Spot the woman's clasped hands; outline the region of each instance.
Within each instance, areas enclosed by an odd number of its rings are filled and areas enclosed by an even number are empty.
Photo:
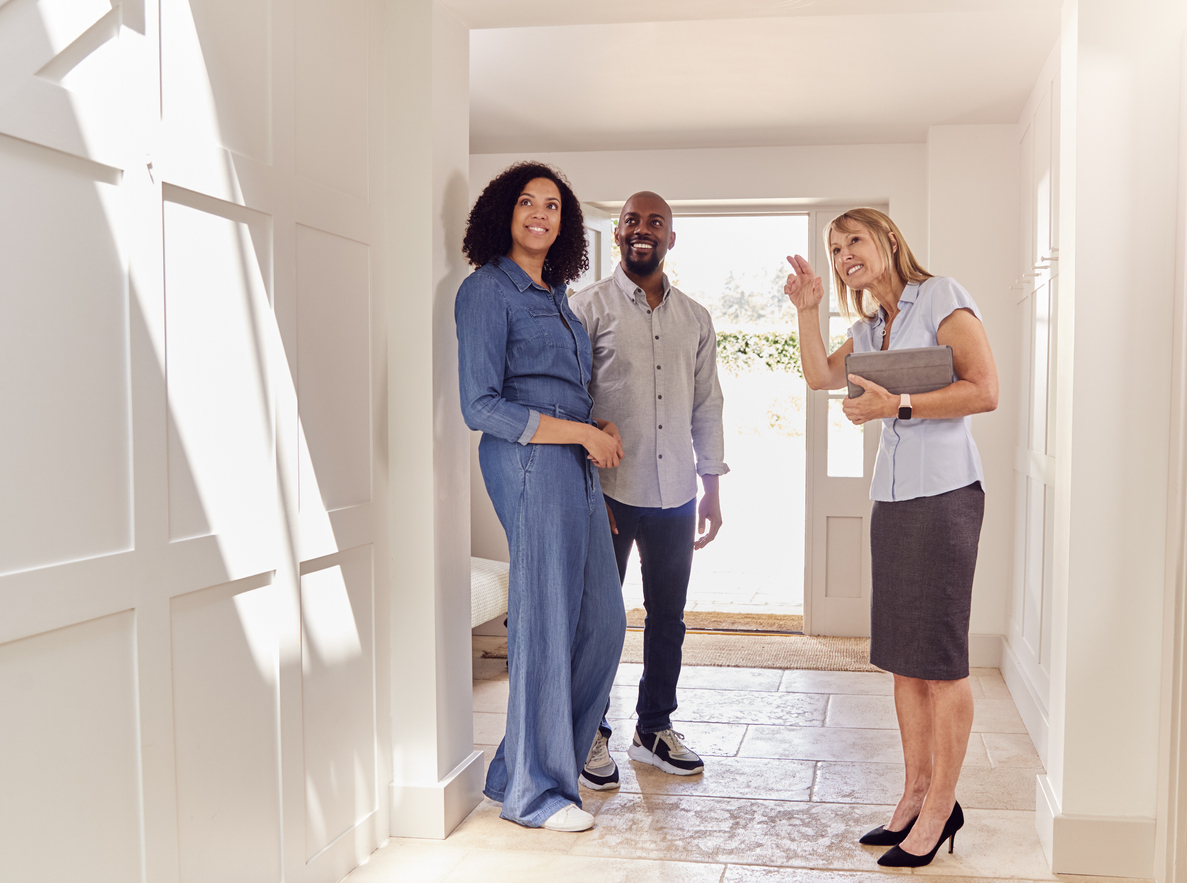
[[[587,458],[599,468],[609,468],[616,467],[625,455],[619,430],[613,422],[599,419],[597,427],[590,425],[588,435],[582,442],[588,453]]]

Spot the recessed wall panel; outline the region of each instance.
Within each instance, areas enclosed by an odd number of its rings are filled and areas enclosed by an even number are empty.
[[[0,645],[0,877],[7,881],[76,880],[91,883],[124,883],[140,879],[141,852],[138,725],[133,613],[126,612]]]
[[[183,883],[234,883],[238,881],[279,881],[281,858],[278,728],[279,615],[276,586],[266,585],[238,591],[236,586],[215,587],[172,599],[172,648],[180,878]]]
[[[132,543],[127,276],[113,233],[118,190],[87,177],[84,165],[47,150],[0,137],[0,292],[3,306],[0,324],[0,402],[3,406],[3,431],[0,435],[0,574],[128,550]]]
[[[295,0],[295,141],[297,172],[301,177],[363,199],[368,197],[369,4],[366,0],[338,0],[328,3],[317,0]]]
[[[369,248],[363,244],[308,227],[297,226],[298,397],[302,436],[300,491],[302,508],[312,504],[334,509],[369,502],[371,494],[371,352]]]
[[[203,141],[215,143],[268,164],[271,160],[271,52],[270,3],[266,0],[163,0],[161,6],[162,24],[162,100],[165,117],[173,127]]]
[[[863,547],[862,538],[862,517],[829,516],[827,520],[826,596],[833,598],[861,598],[861,572]]]
[[[169,429],[168,441],[170,538],[175,540],[215,533],[227,538],[224,550],[232,558],[236,543],[249,546],[267,541],[268,529],[275,519],[272,417],[266,383],[268,324],[273,322],[247,224],[169,201],[165,202],[166,377]]]
[[[374,746],[373,618],[371,546],[362,546],[323,560],[328,566],[301,575],[303,695],[306,789],[306,857],[311,858],[375,810],[377,805]]]

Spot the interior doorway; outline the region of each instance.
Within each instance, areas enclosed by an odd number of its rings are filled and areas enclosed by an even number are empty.
[[[695,554],[686,610],[690,613],[755,614],[770,617],[802,616],[804,611],[806,438],[807,392],[799,371],[794,311],[781,291],[787,272],[786,255],[809,252],[811,219],[807,212],[754,214],[678,214],[674,219],[677,244],[667,255],[665,270],[674,285],[709,309],[718,335],[718,369],[724,395],[725,453],[731,472],[721,480],[723,527],[714,542]],[[637,555],[633,555],[623,588],[627,609],[642,608],[643,598]]]

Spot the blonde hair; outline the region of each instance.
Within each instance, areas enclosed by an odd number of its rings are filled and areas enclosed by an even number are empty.
[[[848,320],[855,313],[868,322],[877,315],[878,305],[867,302],[863,291],[850,288],[845,279],[838,271],[832,259],[831,236],[834,230],[847,233],[856,232],[859,225],[868,231],[886,267],[891,268],[904,283],[921,282],[933,275],[922,267],[912,253],[902,233],[891,218],[877,209],[862,207],[846,211],[830,221],[824,232],[825,253],[828,255],[841,312]]]

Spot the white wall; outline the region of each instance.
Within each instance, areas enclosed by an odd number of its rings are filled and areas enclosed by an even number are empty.
[[[1015,303],[1017,293],[1012,286],[1017,247],[1018,165],[1015,126],[932,126],[927,141],[929,250],[929,271],[954,277],[969,290],[978,304],[998,368],[1000,393],[997,411],[973,418],[974,435],[981,455],[986,482],[986,509],[974,587],[971,633],[982,635],[1005,635],[1012,573],[1015,421],[1017,408]]]
[[[1187,691],[1185,641],[1187,634],[1184,603],[1187,599],[1187,574],[1182,566],[1187,556],[1187,36],[1184,32],[1180,56],[1178,218],[1175,299],[1176,309],[1173,321],[1174,340],[1171,417],[1172,421],[1166,569],[1167,589],[1164,604],[1162,702],[1162,729],[1159,747],[1159,813],[1156,845],[1155,878],[1161,882],[1187,878],[1187,845],[1182,836],[1182,820],[1187,809],[1187,764]]]
[[[1178,155],[1180,55],[1187,11],[1179,0],[1143,0],[1120,7],[1104,0],[1065,3],[1062,62],[1060,261],[1062,282],[1059,352],[1061,432],[1058,455],[1050,755],[1039,808],[1040,833],[1057,872],[1152,876],[1156,814],[1167,497],[1171,351],[1176,242],[1176,181],[1180,172]]]
[[[433,0],[391,0],[388,4],[389,73],[387,199],[390,224],[387,243],[390,356],[388,369],[389,419],[388,469],[393,502],[390,524],[393,582],[391,615],[393,740],[392,834],[444,838],[481,799],[483,755],[473,749],[471,694],[468,433],[460,415],[453,299],[467,272],[459,248],[468,208],[468,29]]]

